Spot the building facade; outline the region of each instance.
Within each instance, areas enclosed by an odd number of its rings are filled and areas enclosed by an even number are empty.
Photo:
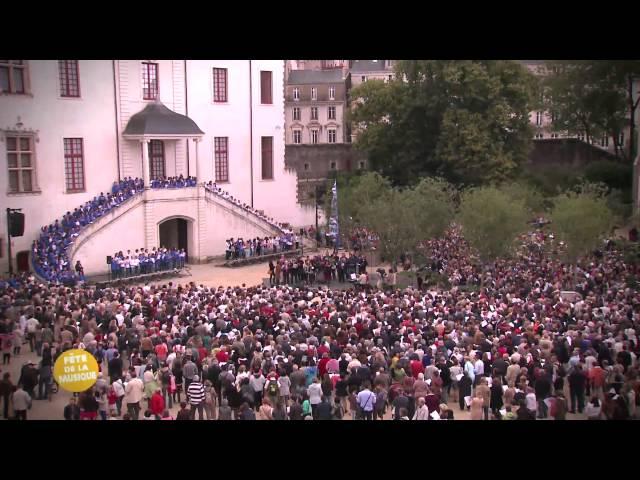
[[[109,192],[113,182],[128,177],[145,178],[145,187],[155,178],[183,175],[197,177],[198,183],[214,181],[236,198],[281,222],[297,225],[310,224],[312,217],[296,203],[296,175],[284,165],[284,60],[114,60],[57,60],[41,61],[12,60],[0,62],[0,167],[5,173],[4,185],[0,191],[3,207],[21,208],[26,217],[24,236],[12,238],[13,265],[22,271],[29,268],[29,246],[38,236],[40,229],[103,192]],[[195,222],[190,242],[194,260],[203,260],[224,251],[224,244],[208,246],[212,239],[206,232],[208,223],[217,222],[211,205],[219,200],[205,202],[205,191],[199,188],[188,195],[145,191],[135,222],[124,214],[115,215],[111,224],[95,231],[84,246],[94,245],[96,255],[113,250],[159,245],[159,225],[164,221],[163,210],[171,211],[174,218],[183,215]],[[225,204],[215,207],[221,216],[217,234],[233,236],[235,230],[246,229],[243,225],[260,221]],[[7,270],[7,222],[5,214],[0,222],[0,269]],[[137,229],[145,232],[142,237],[135,237],[136,244],[114,245],[120,230]]]
[[[286,144],[297,145],[338,144],[348,142],[349,136],[349,129],[345,122],[345,113],[347,106],[349,83],[349,76],[345,77],[342,69],[332,69],[330,70],[291,70],[287,80],[285,94]]]
[[[394,76],[394,72],[395,60],[353,60],[350,67],[351,83],[354,87],[367,81],[374,80],[381,80],[387,82],[392,80]]]

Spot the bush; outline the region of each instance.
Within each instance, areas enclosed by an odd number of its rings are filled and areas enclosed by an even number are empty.
[[[603,238],[609,234],[614,221],[612,213],[607,204],[606,198],[585,190],[579,193],[571,192],[558,196],[555,200],[553,209],[551,213],[552,228],[560,240],[565,241],[565,256],[571,263],[575,263],[579,257],[587,254],[597,248]]]
[[[581,182],[580,173],[575,167],[569,165],[557,164],[549,165],[530,165],[523,168],[520,175],[520,180],[530,185],[541,192],[546,197],[554,196],[561,192],[572,188]]]
[[[471,247],[477,250],[482,260],[489,261],[513,253],[514,242],[516,238],[527,230],[527,222],[529,218],[524,199],[516,199],[508,193],[495,187],[484,187],[467,190],[462,195],[457,220],[461,226],[465,238],[469,243]]]
[[[611,189],[618,189],[624,192],[626,190],[630,191],[632,187],[633,169],[632,165],[611,161],[590,162],[584,169],[584,176],[587,181],[595,183],[600,182],[604,183]]]

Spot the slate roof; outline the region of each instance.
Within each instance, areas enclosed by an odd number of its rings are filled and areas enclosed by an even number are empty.
[[[293,85],[323,84],[328,83],[339,83],[343,81],[341,69],[335,69],[331,70],[292,70],[289,74],[287,85]]]
[[[385,68],[385,60],[355,60],[352,65],[350,71],[354,73],[367,72],[372,72],[387,71]]]

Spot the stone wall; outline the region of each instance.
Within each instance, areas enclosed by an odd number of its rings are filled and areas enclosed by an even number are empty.
[[[536,165],[541,165],[558,164],[580,166],[595,161],[609,160],[618,161],[617,157],[611,153],[596,146],[591,145],[577,139],[568,138],[566,139],[538,139],[533,141],[533,146],[529,156],[528,162],[529,166]]]

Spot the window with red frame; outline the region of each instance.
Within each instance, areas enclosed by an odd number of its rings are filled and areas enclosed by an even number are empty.
[[[213,68],[214,92],[214,102],[219,103],[223,103],[228,101],[227,88],[227,68]]]
[[[216,182],[229,182],[228,159],[228,137],[214,137],[215,174]]]
[[[261,104],[272,104],[272,71],[260,71],[261,83]]]
[[[80,97],[78,60],[59,60],[59,72],[61,93],[59,94],[63,97]]]
[[[158,63],[144,62],[142,63],[143,77],[143,100],[156,100],[158,97]]]
[[[67,192],[79,192],[85,190],[84,159],[83,150],[83,138],[64,138],[65,179]]]
[[[151,180],[163,179],[165,176],[165,166],[164,145],[162,141],[158,140],[151,140],[149,145],[150,175]]]

